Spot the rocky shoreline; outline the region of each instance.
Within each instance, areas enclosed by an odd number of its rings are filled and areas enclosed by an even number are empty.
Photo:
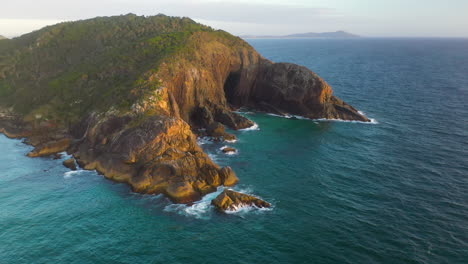
[[[207,136],[218,142],[235,141],[235,136],[227,132],[226,128],[237,130],[252,127],[255,123],[234,111],[242,107],[285,116],[290,115],[313,119],[323,118],[370,122],[354,108],[333,95],[331,87],[319,76],[303,66],[287,63],[274,63],[264,58],[246,42],[227,33],[210,29],[189,20],[162,16],[136,18],[129,16],[104,18],[110,23],[122,23],[121,32],[125,33],[128,27],[135,27],[133,34],[144,25],[147,29],[126,42],[136,42],[136,49],[122,49],[129,55],[142,49],[142,63],[148,55],[163,56],[150,68],[132,66],[103,64],[97,73],[64,73],[62,57],[57,55],[55,46],[47,46],[50,40],[58,41],[70,49],[62,55],[68,58],[65,64],[68,71],[87,69],[90,57],[85,59],[79,46],[71,45],[50,29],[79,25],[100,37],[108,37],[107,48],[123,51],[117,43],[123,39],[95,31],[93,19],[55,26],[5,42],[9,44],[0,55],[21,54],[30,59],[28,65],[11,57],[12,66],[0,68],[1,86],[10,97],[0,97],[0,132],[12,138],[26,138],[24,142],[35,147],[27,156],[34,157],[48,156],[64,151],[72,155],[80,167],[87,170],[95,170],[112,180],[128,184],[135,192],[149,194],[164,194],[175,203],[191,203],[222,186],[234,186],[239,180],[231,167],[221,167],[214,163],[197,143],[197,136]],[[160,30],[172,36],[180,37],[179,30],[185,30],[184,41],[178,42],[174,52],[155,50],[156,54],[151,54],[151,47],[159,43],[167,43]],[[93,42],[89,42],[85,33],[80,40],[91,53],[103,47]],[[125,76],[135,81],[123,88],[111,81],[122,78],[122,82],[128,83]],[[168,33],[161,20],[180,25]],[[99,91],[97,98],[83,95],[87,91]],[[120,98],[120,105],[106,98]],[[101,57],[102,61],[118,59],[114,57]],[[34,72],[27,69],[34,67],[45,71]],[[14,67],[26,69],[18,74]],[[134,19],[139,19],[141,24],[134,24]],[[37,96],[42,90],[46,95]],[[100,104],[107,100],[105,108]],[[61,90],[67,89],[72,96]],[[148,41],[139,43],[144,37]],[[40,58],[47,57],[51,62]]]

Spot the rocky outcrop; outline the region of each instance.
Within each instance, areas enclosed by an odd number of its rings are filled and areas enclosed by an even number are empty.
[[[254,206],[260,208],[267,208],[271,207],[271,204],[253,196],[241,193],[226,189],[211,202],[216,208],[222,211],[233,211],[245,206]]]
[[[228,79],[225,87],[228,100],[231,104],[237,107],[248,107],[254,109],[281,115],[297,115],[308,118],[315,119],[332,119],[355,120],[367,122],[370,120],[358,112],[357,110],[333,95],[332,88],[320,77],[305,67],[288,63],[273,63],[263,59],[257,67],[253,80],[242,80],[243,74],[234,73]]]
[[[36,147],[26,155],[30,157],[41,157],[54,155],[55,158],[61,156],[57,153],[67,150],[72,142],[72,139],[66,130],[55,128],[50,126],[50,123],[45,122],[41,124],[34,124],[34,122],[25,122],[19,115],[5,115],[0,108],[0,132],[11,138],[24,138],[24,142]]]
[[[37,145],[34,150],[27,154],[27,156],[32,157],[39,157],[52,155],[66,150],[68,149],[71,143],[71,139],[69,138],[64,138],[59,140],[46,142],[41,144]]]
[[[153,194],[163,193],[176,203],[189,203],[200,199],[203,195],[215,191],[219,185],[231,186],[237,183],[238,178],[230,167],[221,168],[212,161],[196,143],[196,138],[187,123],[178,118],[163,116],[152,116],[139,118],[131,116],[117,116],[109,114],[106,115],[93,115],[75,131],[84,133],[82,140],[76,143],[70,150],[82,168],[90,170],[94,169],[111,179],[129,184],[135,192]]]

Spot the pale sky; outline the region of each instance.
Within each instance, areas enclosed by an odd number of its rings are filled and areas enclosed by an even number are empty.
[[[0,34],[11,38],[59,22],[90,18],[98,16],[107,16],[134,13],[138,15],[155,15],[159,13],[175,16],[186,16],[215,28],[223,29],[236,35],[277,35],[308,32],[322,32],[343,30],[359,35],[373,37],[468,37],[468,0],[286,0],[131,0],[4,0],[0,7]]]

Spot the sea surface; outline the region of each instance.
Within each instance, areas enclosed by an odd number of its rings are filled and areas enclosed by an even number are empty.
[[[28,158],[24,155],[32,148],[0,134],[0,263],[288,263],[468,263],[468,39],[408,39],[292,40],[256,39],[248,41],[267,58],[277,62],[292,62],[307,66],[329,82],[337,95],[375,120],[372,124],[351,122],[319,121],[281,118],[260,113],[243,112],[258,124],[257,129],[235,132],[239,139],[234,143],[220,144],[202,140],[198,141],[219,164],[233,166],[241,181],[234,189],[257,195],[273,204],[273,208],[268,210],[246,208],[230,214],[218,213],[209,205],[216,193],[191,206],[171,204],[165,197],[135,194],[125,185],[112,182],[92,171],[70,172],[61,165],[61,161],[48,158]],[[232,146],[239,150],[235,155],[224,155],[219,149],[225,145]]]

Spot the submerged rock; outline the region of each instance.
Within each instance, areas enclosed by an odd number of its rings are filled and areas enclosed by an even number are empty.
[[[222,211],[232,211],[244,206],[254,206],[260,208],[267,208],[271,207],[271,204],[256,197],[238,192],[226,189],[211,202],[216,208]]]
[[[74,171],[77,170],[77,167],[74,159],[72,158],[65,160],[62,164],[66,167]]]

